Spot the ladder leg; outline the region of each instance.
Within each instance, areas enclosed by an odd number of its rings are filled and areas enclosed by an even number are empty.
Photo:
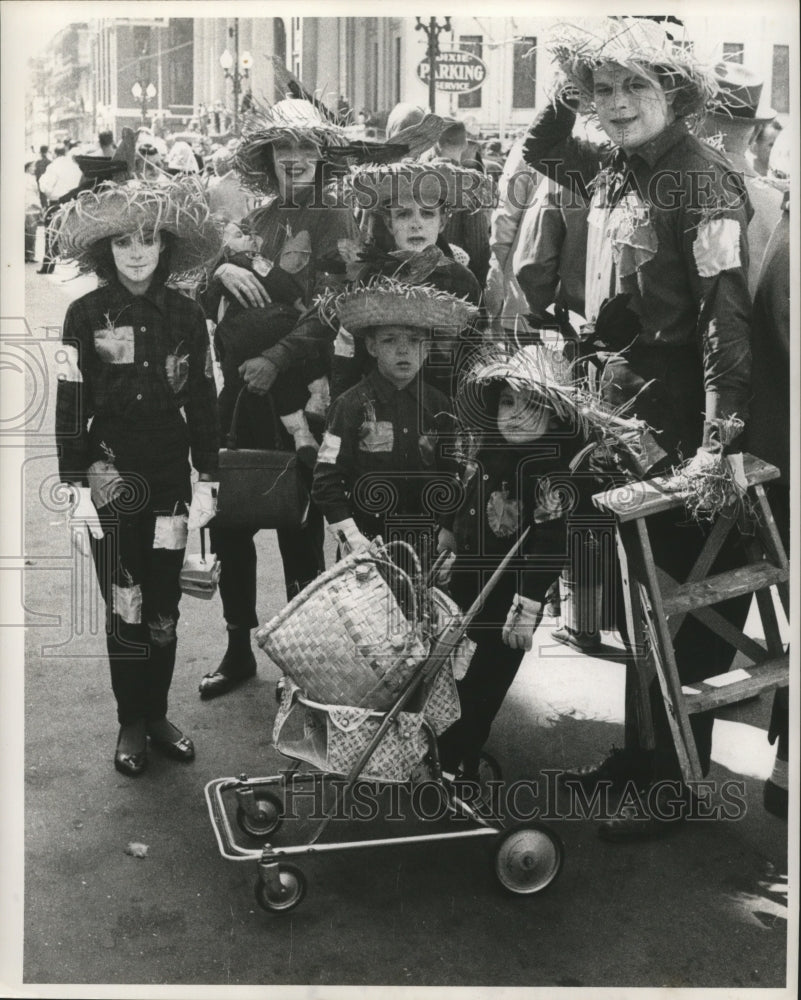
[[[620,524],[616,533],[616,539],[621,576],[628,641],[628,655],[626,660],[625,707],[625,747],[630,748],[654,749],[654,732],[649,693],[650,681],[653,673],[647,653],[646,637],[643,624],[643,612],[639,592],[632,574],[626,547],[628,541],[636,541],[636,537],[627,531],[628,525]]]
[[[639,570],[641,600],[643,604],[653,645],[656,666],[671,732],[680,767],[685,781],[700,781],[703,776],[694,737],[684,702],[670,630],[664,612],[649,535],[644,520],[640,518],[631,522],[635,527],[641,559]]]

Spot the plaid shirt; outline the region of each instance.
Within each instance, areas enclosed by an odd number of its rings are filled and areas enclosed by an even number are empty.
[[[314,473],[313,498],[331,524],[353,517],[362,532],[372,537],[382,533],[386,516],[426,516],[430,522],[442,522],[448,512],[437,510],[437,499],[447,499],[451,518],[461,496],[455,459],[446,457],[454,442],[455,424],[450,402],[444,394],[423,382],[419,376],[400,391],[375,370],[334,401],[329,412],[325,434]]]
[[[203,312],[197,304],[176,291],[158,284],[143,295],[135,296],[115,281],[71,302],[64,321],[62,340],[68,356],[57,385],[56,438],[59,448],[59,468],[62,481],[86,481],[86,471],[92,462],[103,456],[96,453],[97,432],[90,434],[90,425],[114,426],[119,437],[136,442],[136,451],[163,461],[165,453],[186,455],[186,428],[194,466],[200,473],[215,473],[219,443],[215,389],[206,367],[209,341]]]

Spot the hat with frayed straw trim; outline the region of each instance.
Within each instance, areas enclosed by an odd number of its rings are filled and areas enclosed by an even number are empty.
[[[491,181],[478,170],[458,166],[446,159],[435,159],[425,163],[409,160],[388,164],[368,164],[351,168],[350,173],[341,180],[343,198],[354,210],[373,211],[385,211],[409,198],[422,207],[431,208],[441,206],[451,210],[473,213],[494,206],[494,196]]]
[[[175,276],[193,275],[203,271],[218,259],[222,244],[220,228],[210,213],[199,179],[187,176],[171,182],[150,184],[143,181],[132,181],[125,184],[105,184],[92,191],[85,191],[58,212],[52,223],[52,234],[62,258],[75,260],[82,272],[94,271],[96,264],[96,243],[106,238],[139,232],[154,233],[165,231],[173,236],[169,272]]]
[[[319,110],[309,101],[298,99],[285,99],[268,108],[254,107],[244,120],[241,141],[236,153],[234,165],[244,182],[257,191],[268,194],[274,194],[276,187],[270,150],[274,143],[289,141],[311,143],[318,148],[321,158],[325,159],[327,147],[344,146],[348,142],[343,128],[325,119]]]
[[[330,324],[333,316],[337,317],[344,328],[353,335],[362,335],[370,328],[392,326],[403,326],[427,329],[446,329],[456,333],[468,326],[478,315],[478,309],[467,301],[428,285],[413,285],[382,275],[341,293],[320,297],[317,301],[321,316]]]
[[[583,101],[591,105],[593,98],[593,71],[608,64],[620,65],[635,74],[661,86],[665,92],[673,95],[673,109],[677,117],[684,118],[702,114],[714,104],[719,88],[712,67],[704,64],[693,55],[691,50],[671,38],[663,27],[649,18],[625,17],[608,17],[598,22],[575,24],[561,23],[554,26],[546,46],[558,68],[557,89],[565,84],[577,89]]]

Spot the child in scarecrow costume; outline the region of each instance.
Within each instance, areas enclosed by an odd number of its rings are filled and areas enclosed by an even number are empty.
[[[446,456],[455,439],[455,421],[448,398],[420,377],[427,345],[437,331],[458,331],[476,314],[475,306],[430,286],[412,286],[381,275],[322,304],[322,308],[355,336],[364,339],[366,349],[377,363],[372,371],[332,403],[314,474],[313,496],[338,541],[352,550],[364,548],[379,534],[386,542],[393,534],[393,522],[400,527],[403,538],[416,537],[421,551],[433,552],[435,528],[448,516],[448,510],[437,505],[438,499],[458,497],[455,461]]]
[[[167,719],[167,698],[175,665],[180,576],[187,534],[187,507],[190,503],[190,524],[199,525],[210,518],[210,482],[215,476],[219,443],[214,384],[207,375],[208,336],[203,312],[197,304],[165,284],[168,276],[194,276],[219,254],[220,236],[195,181],[153,187],[142,183],[106,186],[82,194],[62,210],[53,223],[60,253],[100,279],[100,287],[69,304],[62,335],[66,364],[57,386],[56,432],[61,480],[73,489],[72,523],[90,527],[90,545],[107,611],[107,646],[120,729],[114,761],[117,770],[132,777],[142,773],[147,763],[147,740],[173,758],[186,761],[195,757],[192,741]],[[200,478],[192,496],[189,453]],[[82,527],[75,539],[82,545],[85,537]]]
[[[352,212],[336,204],[329,190],[331,150],[346,144],[345,133],[305,100],[286,99],[266,110],[256,108],[246,117],[234,164],[242,182],[266,199],[262,205],[239,223],[249,245],[242,260],[243,245],[230,246],[215,271],[209,293],[224,294],[231,304],[217,341],[224,344],[225,387],[220,397],[220,424],[226,433],[240,387],[247,386],[238,441],[241,447],[274,447],[271,408],[265,394],[270,393],[280,416],[280,434],[307,459],[309,481],[317,442],[309,423],[309,413],[321,423],[327,395],[323,382],[333,333],[309,307],[317,294],[343,286],[347,275],[339,244],[359,238]],[[211,543],[221,563],[220,589],[229,645],[219,667],[200,681],[200,695],[205,699],[224,694],[257,672],[249,631],[257,626],[255,529],[211,527]],[[312,503],[303,528],[277,530],[287,596],[291,598],[324,569],[322,515]]]
[[[492,193],[486,178],[477,171],[461,168],[445,160],[425,164],[404,160],[398,163],[354,167],[342,182],[342,197],[360,218],[366,246],[355,261],[357,280],[367,280],[371,274],[384,274],[412,284],[424,283],[464,299],[477,306],[481,306],[481,289],[473,274],[455,255],[459,248],[450,246],[441,236],[451,213],[457,207],[467,212],[477,212],[490,203]],[[340,328],[334,346],[332,365],[332,396],[336,397],[356,382],[371,366],[371,360],[364,349],[363,341],[355,341],[349,329]],[[425,379],[450,396],[455,387],[454,367],[465,343],[442,345],[430,354],[424,373]]]
[[[555,100],[536,117],[524,145],[527,163],[564,186],[579,184],[593,193],[589,213],[583,337],[586,351],[601,360],[600,387],[613,405],[629,400],[651,379],[661,388],[661,404],[655,393],[643,393],[633,407],[655,403],[647,417],[665,449],[701,468],[711,460],[714,422],[735,415],[746,420],[751,370],[750,304],[747,285],[749,203],[741,177],[732,170],[724,155],[696,138],[691,129],[714,102],[717,86],[714,74],[651,19],[619,17],[590,24],[555,26],[548,46],[559,71]],[[676,579],[686,579],[704,543],[704,530],[685,523],[685,513],[667,512],[651,520],[651,535],[657,563]],[[685,685],[728,668],[732,650],[690,615],[674,640],[680,676]],[[572,776],[590,785],[601,779],[623,782],[641,771],[645,754],[637,747],[627,747],[595,767],[579,768]],[[652,771],[653,780],[681,778],[662,699],[655,685],[652,698],[657,742]],[[600,826],[601,836],[617,840],[661,835],[672,826],[654,814],[641,819],[618,819]],[[601,147],[572,137],[577,106],[591,108],[613,145]],[[692,721],[702,766],[709,767],[713,717],[708,713],[694,715]],[[742,563],[744,557],[732,532],[712,571],[721,571]],[[737,599],[719,607],[734,625],[743,622],[748,603]]]
[[[463,608],[469,607],[493,572],[527,526],[531,526],[526,539],[478,613],[468,633],[477,646],[465,676],[458,683],[462,717],[440,737],[439,746],[443,771],[469,778],[477,774],[479,754],[526,651],[532,648],[533,634],[542,617],[547,591],[558,578],[567,553],[567,525],[570,514],[591,511],[590,494],[572,474],[570,463],[586,443],[589,427],[585,397],[573,383],[569,367],[559,353],[537,343],[512,351],[500,346],[485,348],[461,379],[457,410],[464,435],[463,498],[452,527],[440,530],[439,547],[456,553],[450,581],[450,593]]]

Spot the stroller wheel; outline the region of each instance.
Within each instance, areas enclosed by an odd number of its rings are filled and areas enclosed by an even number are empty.
[[[495,873],[503,889],[515,895],[529,895],[544,891],[559,875],[564,859],[564,848],[558,836],[542,823],[531,823],[508,830],[502,836],[495,849],[494,867]]]
[[[253,816],[241,805],[237,807],[236,820],[240,830],[251,837],[258,838],[268,837],[279,829],[282,822],[283,804],[280,798],[270,791],[261,790],[253,793],[253,802],[256,807],[257,815]]]
[[[263,909],[270,912],[284,912],[294,909],[304,898],[306,890],[306,880],[301,870],[290,864],[277,865],[279,885],[265,881],[261,878],[255,883],[254,890],[257,903]]]

